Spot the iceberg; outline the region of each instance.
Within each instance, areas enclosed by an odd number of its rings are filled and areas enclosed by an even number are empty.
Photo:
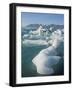
[[[63,54],[64,52],[63,53],[64,43],[63,36],[60,30],[56,30],[58,31],[53,32],[52,37],[52,41],[53,39],[52,45],[47,48],[42,50],[34,57],[32,61],[35,66],[36,66],[37,72],[37,73],[41,74],[45,74],[43,75],[48,74],[49,75],[54,73],[55,72],[52,66],[58,64],[61,59],[63,56],[62,52]]]
[[[24,45],[29,46],[37,46],[44,45],[48,45],[46,41],[44,40],[38,39],[40,40],[24,40],[23,43]]]
[[[53,55],[55,52],[53,51],[53,53],[51,52],[51,54],[47,52],[47,50],[44,50],[40,52],[35,58],[34,57],[32,61],[34,64],[36,66],[37,70],[38,73],[40,73],[40,74],[53,74],[54,73],[54,70],[52,68],[53,65],[57,64],[61,58],[60,56],[48,56],[52,54]],[[46,51],[46,52],[45,52]]]

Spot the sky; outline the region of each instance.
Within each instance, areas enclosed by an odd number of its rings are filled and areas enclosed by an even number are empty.
[[[22,12],[21,15],[21,26],[23,27],[30,24],[44,24],[48,25],[51,24],[64,25],[64,14],[53,14],[49,13],[51,14],[47,13],[34,13],[26,12]]]

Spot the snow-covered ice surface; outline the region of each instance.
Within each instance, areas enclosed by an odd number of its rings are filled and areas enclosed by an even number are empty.
[[[48,45],[48,43],[44,40],[39,40],[41,39],[37,40],[24,40],[23,43],[24,45],[29,46],[35,46],[44,45]]]
[[[64,36],[61,30],[56,30],[58,31],[54,31],[51,36],[51,40],[52,40],[51,46],[50,46],[47,48],[42,50],[38,53],[39,54],[35,56],[32,61],[36,67],[37,69],[37,73],[44,74],[48,74],[49,75],[54,73],[55,72],[53,68],[52,67],[53,65],[58,64],[58,63],[61,59],[62,56],[63,58],[64,50],[63,52],[64,46]]]

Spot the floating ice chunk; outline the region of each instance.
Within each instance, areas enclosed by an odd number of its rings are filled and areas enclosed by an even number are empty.
[[[24,44],[27,46],[29,46],[36,45],[34,46],[41,45],[47,45],[47,42],[44,40],[24,40],[23,43]]]
[[[35,58],[34,57],[32,61],[35,65],[37,69],[37,72],[41,74],[50,74],[54,73],[54,71],[52,67],[54,65],[58,63],[61,58],[62,57],[56,56],[48,56],[46,53],[42,52],[43,53],[39,53]]]
[[[61,56],[59,55],[63,55],[64,44],[64,40],[62,39],[64,39],[60,30],[58,30],[52,33],[52,43],[50,44],[53,44],[49,47],[45,49],[41,50],[37,56],[33,58],[32,62],[34,63],[37,69],[37,72],[41,74],[49,74],[49,75],[54,73],[54,71],[52,67],[52,66],[57,64],[59,61],[60,59],[61,61]],[[57,56],[58,55],[60,56]]]
[[[29,37],[29,34],[24,34],[23,36],[23,40],[24,39]]]
[[[55,48],[60,48],[61,46],[64,42],[62,39],[63,38],[56,38],[58,39],[54,39],[53,42],[52,46]]]
[[[61,58],[60,56],[50,56],[43,54],[38,54],[32,61],[37,67],[44,66],[50,67],[58,63]]]
[[[58,29],[59,30],[57,30],[53,32],[52,33],[51,37],[49,37],[53,40],[56,39],[60,39],[64,37],[63,34],[64,36],[63,32],[64,31],[62,31]]]

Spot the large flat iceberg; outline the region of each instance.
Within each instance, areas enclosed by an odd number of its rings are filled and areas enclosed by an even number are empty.
[[[48,45],[48,43],[44,40],[38,39],[40,40],[29,40],[27,39],[23,41],[23,44],[27,46],[35,46],[44,45]]]

